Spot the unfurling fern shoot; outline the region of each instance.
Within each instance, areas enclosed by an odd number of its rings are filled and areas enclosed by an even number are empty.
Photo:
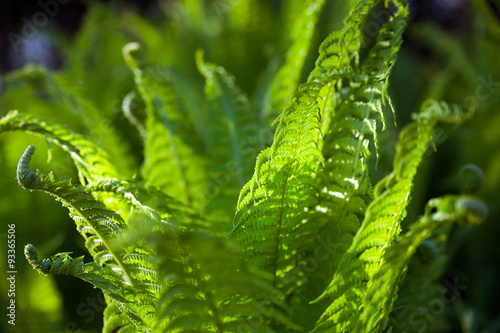
[[[463,217],[466,219],[466,223],[473,224],[478,224],[484,220],[488,214],[489,210],[487,205],[482,201],[473,197],[467,196],[462,196],[456,201],[455,206],[456,211]]]
[[[56,255],[49,258],[40,259],[38,251],[32,244],[27,244],[25,247],[25,255],[29,263],[39,272],[43,274],[54,274],[77,275],[81,270],[83,268],[82,257],[78,258],[72,258],[69,256],[70,252],[60,253]]]
[[[29,145],[23,154],[18,163],[17,170],[17,178],[19,185],[23,187],[24,189],[33,190],[36,185],[37,181],[37,177],[34,172],[30,169],[29,164],[36,148],[32,145]]]
[[[461,182],[462,180],[461,188],[462,192],[466,194],[474,194],[478,192],[481,188],[483,184],[484,178],[484,174],[481,168],[474,164],[468,164],[463,166],[460,170]]]

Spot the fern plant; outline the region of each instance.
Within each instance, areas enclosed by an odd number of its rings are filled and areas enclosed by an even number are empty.
[[[427,100],[411,122],[401,129],[391,172],[377,182],[373,178],[373,159],[379,159],[379,133],[386,128],[388,113],[396,114],[388,92],[389,78],[399,50],[409,14],[407,1],[354,0],[340,30],[332,32],[320,46],[316,63],[305,82],[300,84],[300,74],[325,0],[304,1],[290,1],[283,16],[296,19],[297,33],[284,56],[269,67],[273,80],[263,79],[252,97],[222,65],[204,61],[203,50],[190,53],[191,61],[169,54],[167,64],[155,65],[155,54],[148,54],[148,45],[153,48],[152,33],[143,21],[141,28],[150,32],[123,47],[123,57],[135,84],[123,99],[122,110],[142,139],[144,161],[133,177],[122,171],[108,152],[85,136],[56,124],[14,110],[0,119],[0,132],[19,131],[39,136],[69,153],[79,173],[79,185],[69,179],[31,170],[30,162],[36,148],[30,144],[19,161],[16,178],[23,189],[51,194],[67,208],[93,260],[88,261],[65,252],[42,259],[34,244],[25,245],[25,255],[31,265],[42,274],[62,274],[78,277],[102,290],[107,301],[102,332],[381,332],[406,329],[401,318],[414,303],[413,279],[430,279],[407,267],[413,255],[428,247],[436,258],[453,223],[479,224],[488,212],[485,204],[470,194],[444,196],[430,200],[423,214],[415,221],[407,221],[407,231],[402,226],[420,162],[425,158],[437,123],[458,124],[473,114],[443,101]],[[250,16],[239,16],[260,6],[260,2],[240,0],[228,11],[228,23],[214,23],[213,13],[204,12],[201,0],[178,2],[178,16],[197,17],[198,21],[188,21],[195,36],[207,34],[201,27],[213,24],[233,24],[233,28],[218,38],[238,43],[254,35],[244,28],[252,24]],[[56,87],[49,93],[85,110],[95,110],[64,80],[45,70],[27,68],[6,81],[24,80],[33,72]],[[374,34],[365,34],[373,13],[387,13]],[[205,55],[211,58],[225,51],[207,35]],[[263,131],[272,131],[269,119],[277,114],[272,142],[261,139]],[[182,45],[182,32],[173,30],[168,38]],[[116,145],[117,137],[109,137],[105,143]],[[189,66],[196,67],[200,74],[194,76]],[[306,15],[293,14],[300,8]]]

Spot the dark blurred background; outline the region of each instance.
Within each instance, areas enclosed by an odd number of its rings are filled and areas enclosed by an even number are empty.
[[[0,73],[5,73],[13,69],[19,68],[28,63],[41,63],[51,69],[57,69],[61,64],[61,60],[54,46],[49,39],[42,36],[23,42],[13,35],[22,36],[24,26],[26,30],[26,19],[30,22],[39,22],[44,28],[55,29],[60,32],[71,35],[77,31],[87,7],[95,2],[111,2],[103,0],[99,1],[65,0],[31,0],[5,0],[0,2]],[[467,27],[470,16],[470,3],[465,0],[412,0],[412,22],[432,21],[448,31],[458,33]],[[113,2],[124,7],[131,7],[148,16],[148,14],[157,15],[160,11],[159,6],[165,8],[170,0],[121,0]],[[43,9],[42,5],[48,8],[54,8],[54,3],[58,6],[57,13],[46,22],[41,16],[37,16]],[[21,54],[12,52],[12,41],[22,50]],[[489,2],[498,15],[499,10],[494,3]],[[279,4],[279,0],[268,0]]]
[[[22,26],[26,26],[26,20],[33,23],[37,22],[37,13],[48,13],[49,19],[46,23],[40,15],[40,25],[47,29],[53,29],[65,34],[72,35],[77,31],[87,8],[94,2],[108,3],[112,1],[91,1],[69,0],[41,0],[5,0],[0,2],[0,73],[5,73],[13,69],[19,68],[28,63],[40,63],[51,69],[57,69],[61,64],[61,60],[56,50],[48,38],[29,39],[29,42],[17,44],[18,40],[12,33],[18,36],[23,36]],[[141,12],[159,11],[156,0],[123,0],[114,2],[122,6],[132,7]],[[12,40],[23,49],[20,55],[12,52]],[[55,7],[53,3],[57,4],[57,14],[50,18],[51,10]],[[44,8],[50,8],[46,12]]]

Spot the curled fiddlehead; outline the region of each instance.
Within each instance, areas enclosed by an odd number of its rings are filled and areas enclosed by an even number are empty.
[[[462,182],[461,187],[463,193],[468,194],[474,194],[479,191],[482,186],[484,178],[484,174],[481,168],[474,164],[465,164],[460,170],[460,174]]]
[[[83,269],[83,257],[77,258],[72,258],[69,256],[70,252],[60,253],[49,258],[41,259],[39,256],[38,250],[31,244],[27,244],[25,247],[25,255],[29,263],[39,272],[43,274],[53,274],[78,275]]]
[[[431,240],[427,240],[422,243],[419,246],[416,250],[416,254],[418,258],[418,260],[422,265],[429,266],[436,260],[439,255],[439,251],[438,247],[435,242]]]
[[[17,178],[19,185],[25,189],[34,190],[37,184],[38,178],[33,171],[29,169],[29,164],[36,148],[32,145],[29,145],[23,154],[18,163],[17,170]]]
[[[467,224],[478,224],[484,220],[488,214],[489,210],[487,205],[482,201],[473,197],[467,196],[461,196],[455,203],[455,208],[460,216],[464,218]]]

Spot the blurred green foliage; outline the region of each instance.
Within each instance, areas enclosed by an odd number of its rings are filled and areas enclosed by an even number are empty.
[[[195,66],[195,53],[203,48],[206,61],[223,65],[249,97],[249,106],[264,118],[262,147],[271,144],[273,128],[269,124],[281,110],[270,104],[266,91],[286,57],[295,36],[304,34],[300,27],[286,25],[304,13],[299,1],[274,1],[186,0],[165,3],[163,13],[150,17],[143,17],[134,12],[115,5],[91,4],[77,36],[69,37],[56,32],[50,35],[64,59],[62,68],[54,73],[34,64],[4,77],[4,90],[0,98],[0,116],[5,116],[9,110],[17,110],[61,124],[87,136],[107,151],[125,178],[141,177],[136,173],[143,161],[140,133],[131,125],[122,111],[123,98],[134,88],[134,77],[122,55],[123,46],[132,41],[141,43],[148,62],[169,74],[187,107],[187,112],[194,114],[196,131],[210,141],[208,107],[198,96],[203,95],[204,79]],[[430,98],[441,99],[466,107],[473,105],[475,112],[473,119],[457,128],[444,126],[435,129],[437,153],[428,156],[416,179],[407,221],[414,222],[429,199],[447,193],[460,193],[460,170],[465,164],[476,163],[484,172],[484,183],[478,195],[489,205],[490,216],[482,225],[474,228],[462,227],[451,234],[448,244],[448,260],[439,261],[443,276],[450,280],[457,278],[468,289],[442,312],[431,314],[433,320],[420,321],[421,332],[500,332],[500,306],[493,295],[500,295],[499,249],[496,243],[500,230],[500,193],[500,62],[500,20],[486,0],[474,0],[469,3],[470,17],[459,32],[447,32],[430,23],[411,23],[392,75],[390,94],[395,105],[398,129],[409,122],[411,113],[419,109],[423,101]],[[102,307],[100,292],[77,279],[46,277],[36,274],[22,256],[20,250],[26,242],[36,242],[38,249],[45,254],[71,250],[74,257],[85,254],[85,247],[65,209],[44,194],[25,191],[16,185],[15,176],[19,156],[30,143],[40,148],[32,163],[42,170],[53,170],[57,177],[79,178],[70,157],[58,147],[47,146],[46,140],[19,133],[4,133],[0,138],[0,168],[5,176],[0,179],[0,213],[2,245],[5,239],[7,223],[16,223],[17,257],[18,332],[62,332],[97,332],[102,326]],[[304,64],[297,75],[301,83],[313,67],[319,44],[331,31],[341,27],[347,6],[344,1],[327,1],[311,40],[311,47],[305,47]],[[372,176],[374,183],[390,172],[398,130],[389,123],[388,130],[380,135],[381,148],[378,168]],[[7,284],[2,278],[0,298],[5,305]],[[6,258],[6,246],[1,246],[0,257]],[[3,258],[0,270],[6,271]]]

